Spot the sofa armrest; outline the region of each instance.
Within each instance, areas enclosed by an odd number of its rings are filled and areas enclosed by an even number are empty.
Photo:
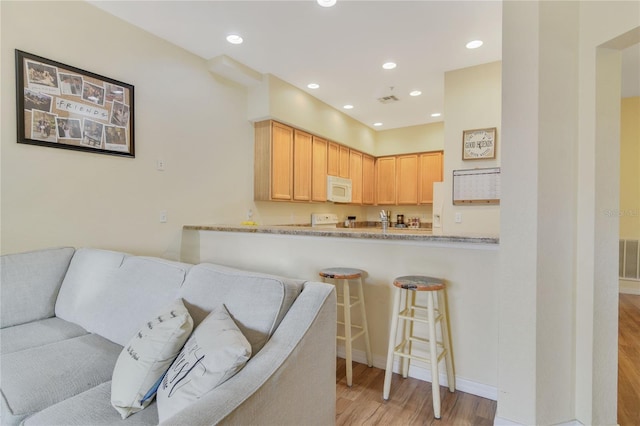
[[[266,344],[237,375],[205,395],[195,403],[165,421],[163,425],[227,424],[248,425],[326,425],[335,423],[336,403],[336,293],[333,285],[308,281],[275,332]]]
[[[3,255],[1,259],[0,277],[1,287],[0,299],[1,303],[1,328],[21,324],[54,316],[54,309],[59,290],[75,250],[75,248],[63,248],[47,249],[22,253]]]

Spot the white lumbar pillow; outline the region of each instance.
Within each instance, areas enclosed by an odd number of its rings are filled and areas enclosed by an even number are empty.
[[[111,404],[121,415],[122,419],[145,408],[153,399],[158,385],[164,374],[178,354],[193,330],[193,321],[181,299],[177,299],[171,306],[143,325],[124,348],[117,360],[113,373],[111,389]]]
[[[233,376],[242,369],[251,356],[251,345],[239,329],[224,306],[220,305],[214,309],[210,313],[195,330],[163,378],[157,392],[157,404],[160,423],[163,422]]]

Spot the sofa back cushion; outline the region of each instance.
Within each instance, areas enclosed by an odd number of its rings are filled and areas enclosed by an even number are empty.
[[[240,270],[213,264],[202,263],[194,266],[190,270],[178,296],[182,298],[194,321],[194,329],[218,305],[223,304],[243,334],[251,345],[253,354],[257,353],[265,344],[302,290],[304,281]]]
[[[174,301],[191,265],[156,258],[140,257],[104,250],[83,248],[76,251],[63,282],[55,307],[55,314],[62,319],[78,324],[90,332],[98,334],[120,345],[124,346],[136,332],[141,325],[161,309]]]
[[[1,292],[0,296],[1,310],[1,328],[7,327],[47,318],[54,316],[54,306],[62,282],[74,252],[74,248],[55,248],[1,256]]]

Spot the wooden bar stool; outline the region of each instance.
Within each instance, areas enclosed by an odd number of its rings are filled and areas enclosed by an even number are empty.
[[[364,336],[367,362],[368,366],[372,367],[372,357],[366,316],[365,305],[362,283],[362,270],[351,268],[334,267],[322,269],[319,274],[323,282],[328,279],[335,280],[334,284],[342,283],[342,299],[338,298],[337,307],[343,307],[344,313],[344,322],[338,321],[338,325],[344,325],[344,335],[338,333],[337,339],[345,341],[346,359],[346,367],[347,385],[352,387],[352,342],[359,337]],[[362,324],[360,325],[352,324],[351,317],[351,308],[360,305],[360,309]],[[351,295],[350,286],[351,281],[355,283],[357,287],[355,295]],[[340,288],[337,293],[340,294]]]
[[[439,362],[444,358],[446,366],[448,385],[450,391],[455,392],[455,380],[449,335],[446,302],[444,296],[445,282],[441,279],[424,276],[403,276],[395,279],[393,283],[395,287],[393,302],[393,312],[387,358],[383,394],[383,398],[388,401],[391,384],[393,360],[396,355],[400,357],[402,376],[407,377],[411,360],[419,360],[431,364],[434,415],[438,420],[441,416],[441,404],[438,367]],[[428,324],[428,338],[421,338],[414,336],[414,326],[415,322]],[[428,356],[419,356],[412,353],[414,342],[420,342],[428,345]],[[416,305],[416,292],[425,292],[427,299],[427,306]],[[396,335],[400,320],[403,320],[402,337],[401,343],[396,346]],[[441,342],[437,340],[436,324],[440,325]],[[405,308],[401,311],[401,299],[404,292],[405,299]]]

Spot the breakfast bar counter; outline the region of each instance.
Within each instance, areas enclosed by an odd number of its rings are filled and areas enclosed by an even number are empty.
[[[493,399],[497,398],[498,279],[500,246],[498,237],[433,235],[430,228],[390,228],[382,232],[379,222],[355,227],[313,227],[309,224],[283,225],[229,225],[217,224],[184,226],[181,238],[180,259],[189,263],[208,262],[243,269],[313,281],[320,280],[319,272],[325,268],[336,267],[356,268],[363,271],[363,288],[373,365],[385,369],[392,312],[393,281],[396,277],[410,275],[424,275],[442,278],[447,281],[447,296],[455,357],[456,389]],[[352,354],[354,362],[367,363],[365,344],[361,338],[353,342]],[[408,375],[429,381],[431,369],[413,362]],[[344,357],[347,351],[340,341],[336,349],[339,356]]]
[[[335,228],[313,227],[306,225],[275,225],[267,226],[245,225],[186,225],[182,228],[186,231],[204,231],[250,233],[283,235],[340,238],[375,240],[408,241],[415,241],[449,243],[485,244],[496,245],[500,242],[498,237],[492,237],[455,236],[439,235],[434,235],[429,228],[389,228],[384,231],[378,227]]]

